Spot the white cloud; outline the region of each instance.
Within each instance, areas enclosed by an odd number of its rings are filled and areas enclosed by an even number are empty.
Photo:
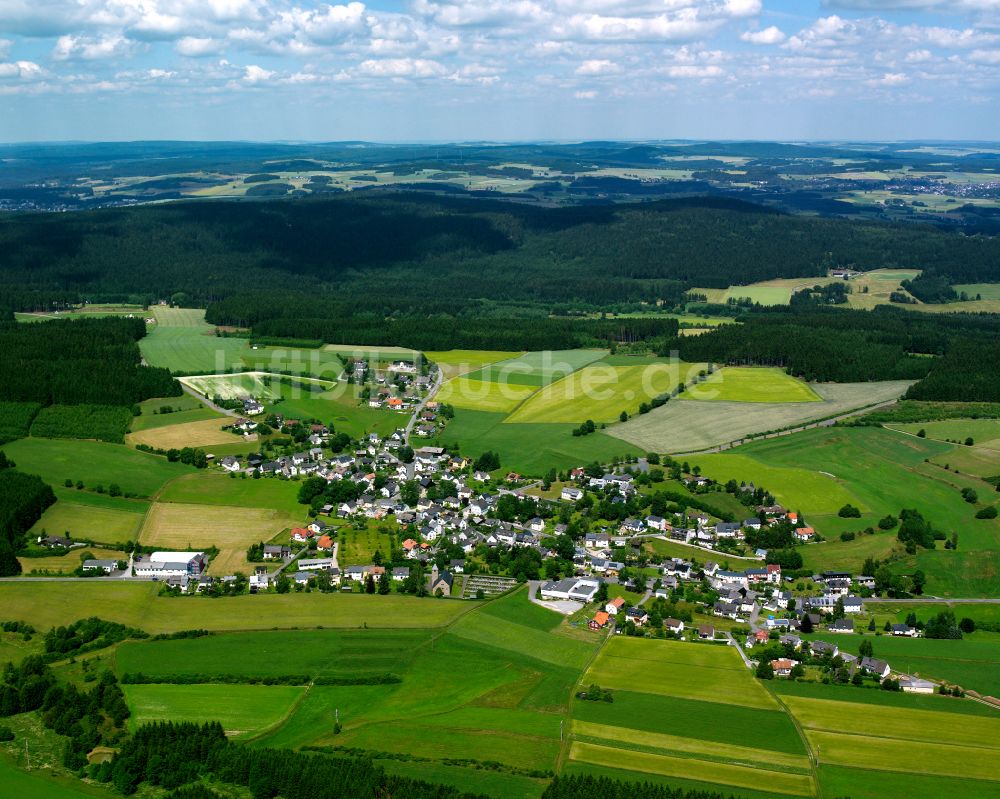
[[[869,85],[885,86],[888,87],[897,86],[908,83],[910,79],[903,73],[885,73],[882,77],[870,80]]]
[[[721,26],[722,20],[704,18],[692,7],[672,15],[662,14],[652,17],[629,17],[576,14],[563,23],[557,23],[553,30],[564,38],[594,41],[671,42],[694,41],[710,34]]]
[[[786,40],[786,35],[776,26],[773,25],[758,31],[747,31],[741,34],[741,40],[757,45],[772,45],[781,43]]]
[[[243,79],[247,84],[257,84],[269,82],[274,75],[274,72],[263,68],[257,65],[247,65],[244,70]]]
[[[995,49],[987,50],[977,49],[968,54],[968,60],[982,64],[1000,64],[1000,49]]]
[[[725,71],[720,67],[715,65],[672,65],[661,70],[662,73],[675,78],[707,78],[720,77],[725,75]]]
[[[594,99],[598,96],[597,92],[593,90],[579,90],[573,93],[576,99],[583,99],[587,100]]]
[[[427,78],[444,75],[447,71],[440,63],[428,59],[397,58],[393,59],[368,59],[357,66],[357,73],[364,76],[382,78]]]
[[[46,70],[36,63],[29,61],[18,61],[7,63],[0,63],[0,79],[17,79],[27,81],[36,80],[46,75]]]
[[[222,51],[225,45],[223,41],[209,37],[198,37],[189,36],[179,39],[175,44],[175,49],[181,55],[189,57],[198,57],[218,54]]]
[[[904,60],[908,63],[924,63],[933,60],[933,55],[930,50],[924,49],[919,49],[907,53]]]
[[[608,75],[622,73],[622,67],[614,62],[606,59],[591,59],[584,62],[574,70],[577,75],[588,76]]]
[[[72,59],[89,60],[107,59],[126,56],[132,53],[136,44],[120,34],[113,34],[96,38],[69,35],[59,36],[52,53],[52,57],[57,60],[68,60]]]

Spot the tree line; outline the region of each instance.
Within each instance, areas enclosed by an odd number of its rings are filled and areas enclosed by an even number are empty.
[[[25,474],[9,467],[9,462],[1,452],[2,461],[0,465],[0,576],[15,576],[21,573],[21,566],[15,554],[24,543],[25,534],[38,520],[46,509],[56,501],[53,489],[36,476]]]

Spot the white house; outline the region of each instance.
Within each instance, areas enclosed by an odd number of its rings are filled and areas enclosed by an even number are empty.
[[[199,576],[207,564],[203,552],[156,551],[149,556],[133,563],[134,572],[136,577],[152,577],[164,579],[173,576]]]
[[[567,501],[574,502],[578,501],[583,497],[584,493],[581,489],[570,486],[566,486],[561,490],[560,499]]]

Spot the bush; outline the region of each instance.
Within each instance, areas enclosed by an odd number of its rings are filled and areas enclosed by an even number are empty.
[[[979,510],[975,515],[975,519],[986,519],[984,520],[996,519],[998,515],[998,511],[996,506],[989,506]]]
[[[5,742],[14,741],[15,736],[13,732],[9,727],[5,726],[0,726],[0,742]]]
[[[857,508],[849,503],[846,504],[839,510],[838,515],[842,518],[860,518],[862,512]]]

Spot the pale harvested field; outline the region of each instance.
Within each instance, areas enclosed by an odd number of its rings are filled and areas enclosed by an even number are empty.
[[[147,516],[140,537],[141,544],[169,550],[189,550],[216,546],[221,552],[212,562],[209,571],[213,574],[228,574],[238,570],[246,570],[245,551],[250,544],[269,540],[283,530],[297,525],[301,521],[290,515],[273,509],[174,503],[154,503]]]
[[[694,402],[671,401],[645,415],[637,416],[625,423],[609,426],[604,432],[649,451],[679,453],[703,450],[738,440],[747,436],[807,423],[898,398],[911,383],[904,381],[887,381],[874,383],[836,384],[810,384],[814,391],[822,398],[822,402],[800,403]]]
[[[167,449],[189,447],[206,447],[215,445],[241,443],[241,437],[221,429],[223,425],[234,421],[229,417],[220,416],[216,418],[161,427],[130,433],[126,438],[126,442],[132,445],[143,444],[156,448]]]

